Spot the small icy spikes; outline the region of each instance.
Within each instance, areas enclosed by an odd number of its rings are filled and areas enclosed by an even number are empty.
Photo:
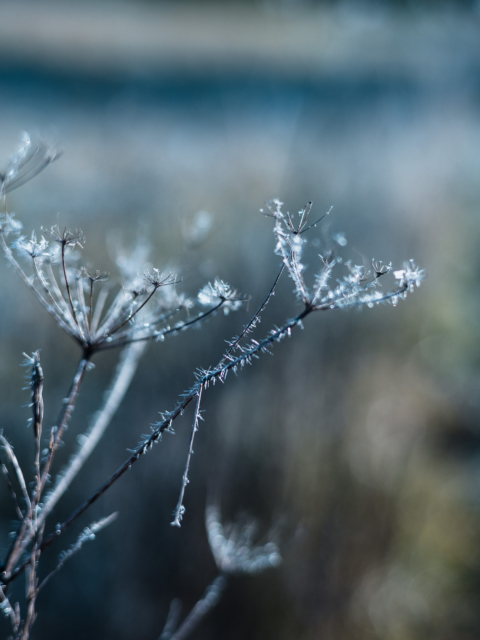
[[[43,237],[38,241],[35,232],[32,232],[30,239],[28,240],[23,236],[19,237],[13,246],[22,257],[30,258],[36,260],[49,257],[47,251],[49,244],[47,240]]]
[[[389,264],[385,264],[381,261],[377,261],[374,259],[372,259],[372,267],[374,274],[375,278],[379,278],[379,277],[388,273],[392,270],[392,263],[390,262]]]
[[[185,508],[183,502],[186,487],[189,482],[188,475],[191,458],[193,451],[193,444],[196,432],[198,431],[198,425],[201,418],[200,409],[203,388],[203,384],[198,389],[198,394],[193,423],[191,433],[188,453],[183,476],[179,499],[174,514],[174,519],[171,524],[172,526],[179,527],[181,526],[181,521],[185,512]]]
[[[39,351],[35,351],[31,357],[24,353],[26,360],[24,366],[31,366],[31,376],[30,380],[31,392],[31,404],[33,411],[33,419],[34,437],[37,438],[41,435],[41,430],[42,426],[44,409],[43,398],[43,387],[44,379],[43,372],[40,361],[40,356]]]
[[[11,213],[5,213],[3,220],[0,224],[0,232],[6,237],[11,233],[18,235],[21,231],[24,225],[18,220],[14,219],[15,214]]]
[[[38,587],[37,593],[43,588],[51,578],[54,575],[62,568],[66,561],[70,559],[73,555],[80,551],[84,543],[95,539],[97,533],[113,522],[118,516],[118,512],[114,512],[109,516],[91,524],[87,527],[85,527],[75,543],[67,551],[63,551],[59,556],[59,562],[53,571],[45,577]]]
[[[72,248],[78,246],[82,248],[85,241],[83,233],[79,230],[71,231],[65,228],[62,232],[57,224],[48,229],[42,228],[42,231],[47,234],[56,242],[61,246],[68,246]]]
[[[405,287],[409,291],[413,291],[414,286],[420,286],[421,281],[425,278],[425,270],[419,269],[415,264],[413,258],[407,262],[404,263],[404,268],[400,270],[395,271],[394,274],[395,279],[399,281],[399,287]]]
[[[142,277],[149,284],[153,286],[155,290],[160,287],[164,286],[177,284],[178,282],[173,274],[169,273],[167,276],[163,276],[162,272],[158,268],[154,268],[150,271],[145,271]]]
[[[92,285],[97,282],[102,281],[106,281],[109,277],[109,273],[103,273],[97,270],[93,273],[90,273],[86,268],[82,267],[81,272],[81,277],[89,281]]]
[[[213,284],[209,282],[206,286],[201,289],[198,294],[199,303],[205,306],[213,306],[223,302],[223,308],[226,315],[231,311],[234,311],[240,308],[248,299],[246,296],[241,296],[225,282],[217,278]]]

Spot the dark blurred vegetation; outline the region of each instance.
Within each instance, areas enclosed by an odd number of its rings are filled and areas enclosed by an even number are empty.
[[[257,212],[268,198],[280,197],[293,212],[312,199],[318,216],[334,204],[328,227],[347,234],[346,255],[359,262],[374,257],[399,265],[413,256],[430,274],[421,289],[398,307],[319,316],[252,367],[205,394],[205,419],[197,438],[186,498],[186,517],[180,531],[169,526],[178,496],[190,429],[190,415],[121,481],[47,554],[51,564],[89,522],[119,509],[120,519],[67,564],[41,596],[33,638],[151,639],[159,636],[172,597],[180,597],[187,612],[216,574],[203,526],[207,493],[218,486],[226,520],[245,510],[257,518],[264,530],[282,522],[284,565],[260,576],[234,579],[219,605],[196,633],[195,638],[340,640],[472,640],[480,636],[480,500],[480,322],[480,223],[480,19],[477,2],[298,3],[251,2],[180,6],[161,3],[0,3],[0,155],[6,160],[22,129],[57,137],[66,155],[35,180],[11,195],[9,204],[29,231],[57,223],[83,229],[87,239],[85,253],[94,268],[111,270],[115,241],[133,246],[138,235],[149,239],[154,265],[177,268],[184,274],[180,289],[192,293],[217,275],[252,297],[251,311],[268,292],[278,269],[270,223]],[[155,420],[193,380],[194,368],[216,364],[228,339],[242,328],[247,311],[214,318],[200,330],[151,346],[115,421],[46,529],[51,530],[109,476]],[[40,348],[45,376],[46,423],[52,425],[80,355],[3,263],[0,305],[2,428],[27,469],[32,455],[21,355]],[[65,439],[65,461],[99,403],[118,356],[98,354]],[[259,328],[260,335],[296,312],[291,283],[285,278]],[[185,250],[182,228],[199,209],[210,212],[215,222],[209,238],[195,250]],[[6,548],[13,514],[6,490],[1,490],[0,544]],[[269,9],[289,5],[287,18]],[[394,6],[431,12],[389,12]]]

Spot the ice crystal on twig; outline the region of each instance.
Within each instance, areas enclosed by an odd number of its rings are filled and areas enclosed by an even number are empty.
[[[224,313],[226,314],[230,311],[239,309],[246,300],[247,298],[241,296],[225,282],[216,278],[214,283],[209,283],[199,291],[198,296],[199,303],[205,306],[211,306],[223,302]]]

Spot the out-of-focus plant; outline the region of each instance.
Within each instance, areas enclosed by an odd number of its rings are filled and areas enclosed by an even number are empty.
[[[272,218],[277,252],[282,262],[278,275],[265,298],[241,332],[229,342],[227,350],[215,367],[197,369],[195,384],[180,396],[171,410],[161,414],[161,419],[121,466],[81,505],[50,533],[45,531],[48,517],[103,435],[130,384],[146,344],[186,331],[221,309],[226,313],[239,309],[247,298],[237,294],[228,284],[218,279],[202,288],[195,301],[175,291],[180,279],[155,267],[139,273],[136,260],[120,257],[116,262],[124,282],[116,293],[108,283],[108,274],[78,266],[76,248],[83,248],[84,238],[81,232],[54,227],[26,236],[21,235],[22,225],[7,209],[7,193],[28,181],[59,157],[58,153],[42,141],[33,141],[26,135],[22,145],[0,176],[0,193],[4,206],[0,237],[6,259],[47,312],[80,347],[80,361],[56,424],[45,437],[43,430],[43,396],[44,378],[38,351],[25,358],[30,374],[33,440],[35,444],[33,484],[28,482],[11,446],[4,434],[0,435],[1,470],[14,503],[19,523],[14,529],[10,546],[2,562],[0,578],[0,608],[11,620],[13,638],[27,640],[35,620],[37,595],[49,580],[83,545],[116,518],[114,514],[85,528],[75,544],[61,555],[55,570],[41,579],[39,569],[41,554],[168,431],[173,431],[173,423],[193,401],[195,406],[191,435],[179,497],[172,525],[180,527],[185,511],[184,501],[194,440],[201,418],[201,398],[211,383],[224,382],[230,370],[235,373],[272,348],[315,312],[374,306],[381,303],[395,304],[421,283],[424,274],[411,260],[393,274],[395,284],[385,293],[380,287],[381,279],[392,272],[392,265],[374,261],[370,265],[354,265],[329,249],[319,256],[319,269],[311,284],[307,284],[302,256],[307,244],[306,236],[325,216],[312,223],[309,218],[311,202],[299,212],[298,218],[282,211],[280,200],[268,201],[265,215]],[[181,625],[177,624],[175,604],[161,638],[184,639],[218,600],[228,575],[239,573],[257,573],[280,563],[280,552],[272,539],[263,545],[253,545],[253,525],[233,525],[226,534],[216,507],[207,509],[207,527],[211,548],[220,574]],[[92,358],[101,352],[115,348],[122,349],[116,373],[101,407],[88,431],[79,440],[80,446],[65,468],[51,480],[53,464],[67,429],[83,380],[92,366]],[[285,269],[293,282],[296,296],[302,308],[297,315],[274,327],[258,340],[251,336]],[[22,573],[27,574],[26,605],[10,602],[10,586]],[[336,245],[344,246],[347,242],[339,235]]]

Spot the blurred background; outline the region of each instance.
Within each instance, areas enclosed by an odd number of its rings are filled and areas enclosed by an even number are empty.
[[[177,290],[192,294],[217,275],[251,297],[250,312],[262,301],[279,270],[270,221],[258,212],[270,198],[278,197],[292,213],[312,199],[316,218],[335,205],[327,223],[310,235],[320,248],[329,234],[345,232],[348,242],[343,255],[359,263],[375,257],[400,267],[410,257],[429,273],[421,289],[398,306],[319,315],[247,370],[204,394],[205,421],[197,435],[181,530],[169,526],[178,497],[191,427],[191,410],[176,426],[176,436],[168,436],[45,553],[43,572],[89,523],[118,509],[119,519],[74,557],[40,595],[32,639],[155,639],[161,634],[171,598],[180,598],[187,613],[217,573],[203,523],[209,491],[218,490],[225,522],[242,513],[257,519],[261,534],[277,529],[284,564],[260,575],[233,578],[219,604],[192,638],[335,640],[470,640],[480,636],[480,394],[480,4],[472,1],[389,1],[251,0],[243,2],[32,2],[18,0],[0,2],[0,158],[3,167],[24,130],[56,140],[65,155],[40,176],[9,196],[9,209],[16,212],[27,233],[56,224],[84,230],[86,261],[115,275],[114,245],[133,247],[138,238],[147,238],[154,266],[176,269],[184,278]],[[192,382],[194,369],[213,365],[250,316],[245,310],[211,319],[203,328],[149,347],[115,421],[46,526],[49,533],[127,458],[127,451]],[[3,261],[0,306],[2,428],[29,473],[33,450],[21,353],[40,349],[45,376],[46,425],[53,425],[80,356]],[[54,472],[59,471],[97,410],[119,354],[99,354],[86,381]],[[286,276],[257,331],[260,336],[299,310]],[[1,486],[0,544],[5,550],[14,515],[7,489]],[[210,233],[199,243],[187,243],[194,220],[210,220]],[[315,274],[314,255],[307,274]]]

